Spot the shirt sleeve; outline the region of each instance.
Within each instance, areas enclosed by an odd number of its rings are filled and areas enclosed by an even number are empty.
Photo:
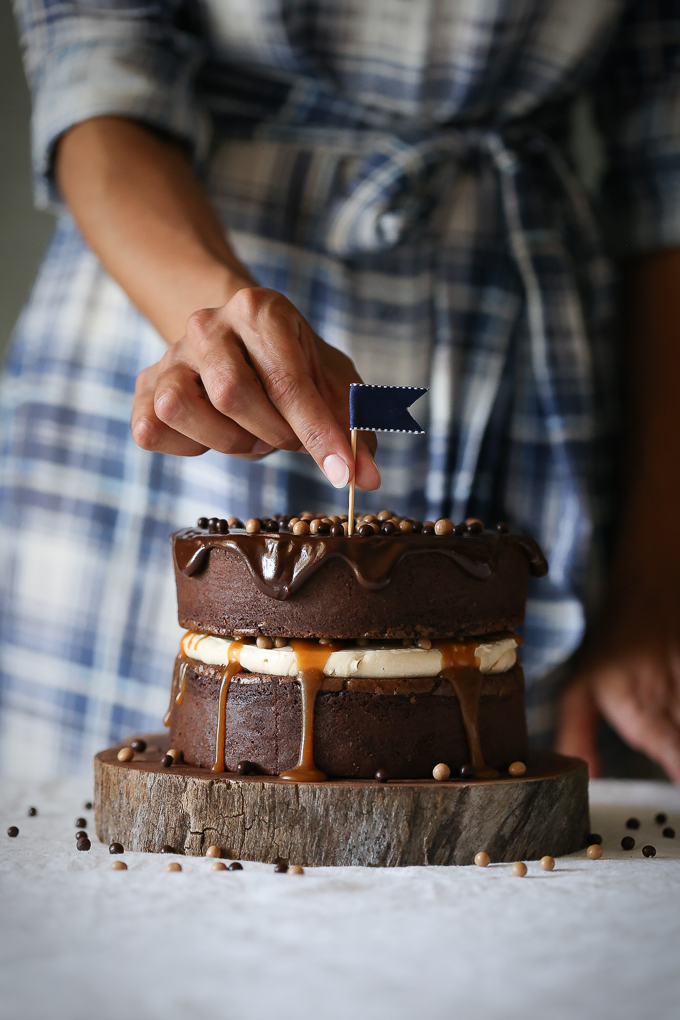
[[[680,0],[630,0],[595,90],[596,116],[606,144],[608,168],[603,181],[602,204],[607,239],[614,254],[625,257],[680,245]]]
[[[77,0],[14,0],[25,67],[33,98],[32,151],[36,205],[41,208],[59,208],[61,200],[52,175],[52,156],[56,141],[69,127],[95,116],[118,115],[140,120],[173,135],[187,143],[199,158],[207,145],[207,124],[194,99],[193,80],[202,56],[198,38],[175,26],[180,0]]]

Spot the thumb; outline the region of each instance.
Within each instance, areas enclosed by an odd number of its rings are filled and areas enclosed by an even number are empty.
[[[597,778],[601,773],[601,765],[599,753],[597,749],[597,738],[600,721],[600,715],[586,680],[577,680],[566,689],[560,701],[556,746],[559,753],[582,758],[587,762],[590,778]]]

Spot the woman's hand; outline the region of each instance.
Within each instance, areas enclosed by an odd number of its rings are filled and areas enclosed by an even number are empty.
[[[350,383],[362,381],[350,359],[320,339],[290,301],[274,290],[249,285],[242,288],[222,307],[195,312],[188,320],[185,336],[171,346],[160,361],[139,374],[133,404],[132,431],[135,441],[144,449],[184,456],[196,456],[211,448],[223,453],[245,457],[260,457],[276,449],[308,451],[334,487],[344,487],[355,472],[349,441],[348,398]],[[365,490],[379,487],[381,478],[372,456],[376,446],[374,434],[363,434],[357,445],[356,484]]]
[[[566,690],[561,701],[557,748],[562,753],[576,755],[587,760],[591,777],[601,774],[597,738],[600,721],[603,717],[628,744],[659,763],[676,783],[680,783],[680,598],[677,590],[680,579],[672,578],[665,584],[660,570],[650,592],[640,576],[630,586],[623,583],[610,605],[606,620],[587,643],[575,680]]]

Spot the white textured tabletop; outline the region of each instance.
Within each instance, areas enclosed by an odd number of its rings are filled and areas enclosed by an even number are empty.
[[[591,785],[592,827],[604,837],[604,858],[590,862],[583,853],[560,859],[551,874],[531,862],[526,878],[515,878],[506,864],[486,868],[308,869],[303,876],[274,874],[273,866],[245,863],[243,872],[212,872],[210,860],[130,853],[114,858],[94,838],[92,814],[82,808],[91,791],[85,781],[24,782],[0,781],[0,1016],[5,1020],[324,1020],[473,1020],[663,1019],[680,1017],[680,790],[660,783],[603,781]],[[90,852],[76,852],[74,820],[85,815],[93,842]],[[679,835],[665,839],[653,816],[663,810]],[[633,852],[620,850],[620,838],[629,833],[637,842]],[[644,859],[640,847],[650,842],[658,849],[655,859]],[[183,873],[166,873],[167,860],[181,860]],[[624,821],[635,814],[642,828],[630,833]],[[125,860],[128,871],[110,871],[112,860]],[[19,826],[19,837],[6,837],[9,825]],[[26,817],[29,805],[38,808],[36,817]]]

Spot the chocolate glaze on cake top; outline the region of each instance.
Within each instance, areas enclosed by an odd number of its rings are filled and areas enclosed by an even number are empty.
[[[520,548],[527,556],[530,572],[539,577],[547,573],[548,565],[537,543],[527,536],[465,528],[462,534],[457,525],[445,534],[427,533],[431,530],[401,531],[395,522],[394,533],[377,532],[369,524],[359,524],[361,531],[351,537],[339,533],[337,522],[332,529],[337,533],[293,534],[285,522],[265,521],[277,528],[249,533],[243,528],[230,527],[226,520],[211,526],[185,530],[173,534],[175,562],[180,573],[190,578],[206,568],[211,549],[227,549],[237,553],[246,565],[256,586],[262,593],[276,600],[285,600],[328,561],[337,557],[349,565],[359,585],[367,590],[378,591],[389,586],[395,566],[406,557],[439,554],[451,559],[463,572],[481,582],[493,577],[502,545],[512,544]]]

